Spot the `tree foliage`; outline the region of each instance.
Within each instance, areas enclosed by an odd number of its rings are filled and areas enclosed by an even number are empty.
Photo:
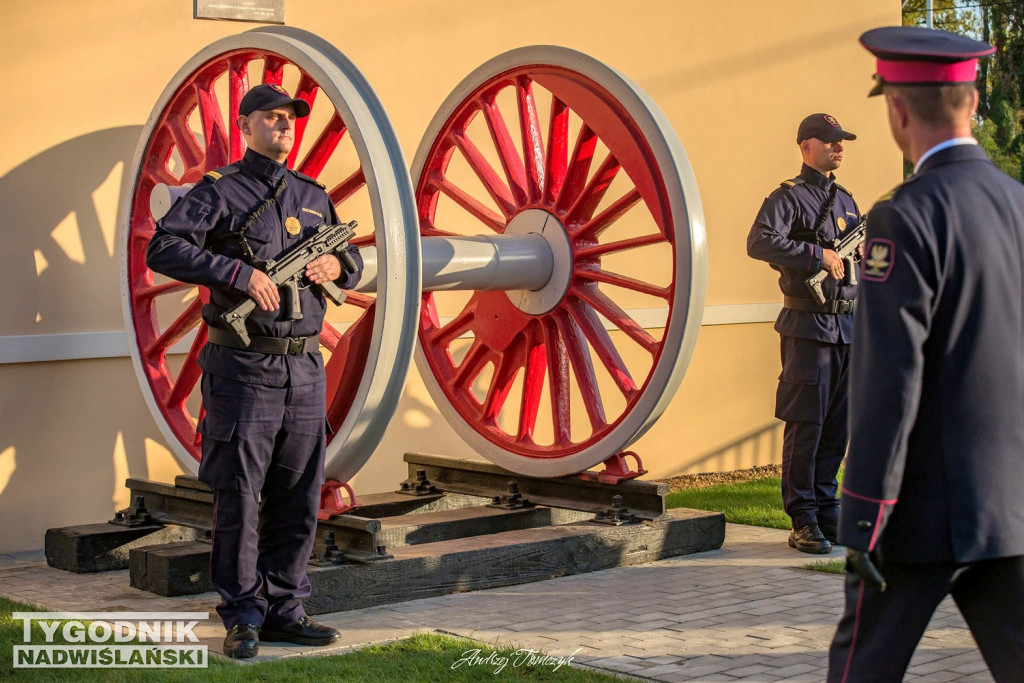
[[[1024,54],[1024,3],[1012,0],[933,0],[932,27],[981,39],[994,45],[998,49],[992,57],[981,60],[977,85],[980,95],[978,115],[975,125],[975,135],[998,167],[1011,176],[1024,181]],[[922,26],[926,24],[926,0],[908,0],[903,6],[903,24]]]

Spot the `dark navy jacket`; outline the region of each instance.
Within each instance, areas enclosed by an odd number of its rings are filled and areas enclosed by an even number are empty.
[[[237,165],[209,173],[161,219],[147,250],[147,265],[154,271],[184,282],[210,287],[211,301],[203,307],[202,316],[208,325],[220,327],[218,316],[243,298],[254,268],[244,261],[240,242],[232,235],[263,200],[272,195],[282,176],[288,181],[281,195],[251,226],[245,235],[258,260],[277,258],[321,225],[339,222],[329,196],[316,181],[249,149]],[[296,356],[259,354],[206,343],[198,360],[204,372],[255,384],[279,387],[313,383],[324,379],[323,359],[319,352]],[[318,287],[300,289],[301,320],[285,320],[283,304],[276,312],[265,312],[257,308],[246,321],[250,335],[293,337],[319,335],[325,312],[325,298]],[[358,275],[344,272],[336,282],[340,288],[351,288],[358,280]],[[286,219],[293,225],[297,219],[300,229],[294,236],[285,228]],[[358,266],[362,263],[356,247],[348,247]]]
[[[1024,554],[1024,200],[1024,186],[997,170],[979,146],[963,145],[944,149],[925,160],[918,173],[876,204],[870,212],[851,364],[851,441],[844,480],[839,542],[860,551],[881,548],[882,559],[906,562],[966,562]]]
[[[786,182],[765,199],[748,235],[747,250],[749,256],[767,262],[780,273],[779,284],[783,295],[814,301],[803,281],[822,268],[822,244],[828,244],[860,221],[860,212],[850,193],[834,183],[834,179],[823,175],[805,164],[797,178]],[[783,308],[776,321],[775,328],[780,334],[831,343],[849,343],[852,339],[854,314],[824,314],[792,310]],[[857,288],[827,277],[822,286],[827,300],[851,300],[856,297]],[[833,185],[837,191],[833,208],[820,231],[820,241],[816,241],[814,230],[827,204]]]

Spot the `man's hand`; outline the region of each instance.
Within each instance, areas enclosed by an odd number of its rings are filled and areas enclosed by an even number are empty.
[[[847,559],[851,568],[858,574],[863,581],[869,585],[877,588],[882,592],[886,591],[887,584],[885,579],[872,560],[869,552],[860,551],[851,548],[847,548]]]
[[[277,287],[268,275],[262,271],[254,269],[247,287],[246,292],[257,304],[263,311],[274,311],[278,309],[280,304],[280,295]]]
[[[308,263],[305,272],[306,278],[315,284],[319,284],[336,280],[341,274],[341,265],[339,260],[334,254],[326,254]]]
[[[831,277],[836,280],[842,279],[845,274],[845,266],[844,259],[841,258],[836,251],[828,249],[823,249],[822,261],[824,267],[828,270]]]

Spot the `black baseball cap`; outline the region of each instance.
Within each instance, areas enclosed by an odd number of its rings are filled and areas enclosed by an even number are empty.
[[[308,116],[311,108],[306,101],[300,98],[292,98],[284,88],[275,84],[262,84],[251,88],[240,101],[238,115],[247,116],[256,110],[270,110],[288,104],[294,104],[296,116],[300,118]]]
[[[909,26],[879,27],[866,32],[860,38],[860,43],[877,58],[876,83],[868,97],[882,94],[884,84],[900,86],[934,86],[975,82],[979,58],[993,54],[996,50],[991,44],[941,30]]]
[[[844,140],[856,140],[856,135],[842,129],[835,117],[825,113],[815,113],[802,120],[798,128],[797,139],[798,144],[807,139],[815,138],[828,143]]]

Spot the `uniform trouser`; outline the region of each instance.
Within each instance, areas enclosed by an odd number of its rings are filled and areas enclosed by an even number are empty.
[[[888,584],[884,593],[866,585],[854,572],[847,573],[845,587],[845,608],[830,649],[828,681],[845,683],[902,681],[915,649],[938,605],[947,594],[952,596],[968,625],[995,680],[999,682],[1022,681],[1024,671],[1024,556],[981,561],[967,565],[886,563],[880,568]]]
[[[210,572],[213,585],[224,601],[217,608],[226,628],[242,624],[281,626],[306,616],[301,601],[311,593],[305,570],[314,543],[325,452],[325,383],[283,388],[250,385],[225,378],[204,374],[202,387],[206,414],[201,425],[203,452],[199,478],[215,489],[213,532]]]
[[[796,337],[781,336],[782,371],[777,394],[776,416],[786,422],[783,439],[782,494],[784,507],[796,529],[814,523],[837,524],[838,508],[836,476],[846,452],[848,437],[847,399],[849,367],[849,345],[828,343]]]

